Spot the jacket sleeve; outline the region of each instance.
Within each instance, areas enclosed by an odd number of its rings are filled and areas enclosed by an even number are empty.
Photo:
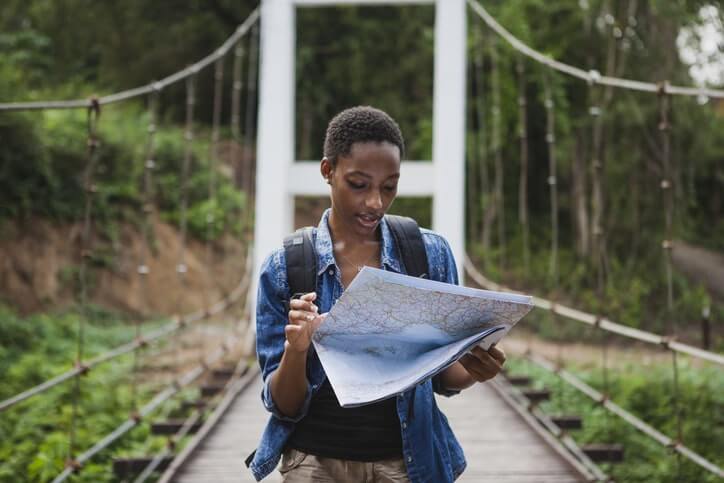
[[[284,330],[288,320],[284,302],[290,298],[289,289],[286,273],[286,264],[284,256],[284,251],[280,249],[271,254],[263,263],[261,269],[257,296],[256,315],[256,341],[257,359],[260,365],[263,379],[262,400],[265,407],[274,417],[285,421],[296,422],[302,419],[307,413],[312,393],[309,383],[307,383],[307,391],[304,403],[298,415],[291,417],[285,415],[280,412],[273,400],[271,392],[271,378],[280,364],[286,340]]]

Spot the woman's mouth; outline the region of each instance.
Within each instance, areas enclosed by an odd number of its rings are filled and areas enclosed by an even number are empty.
[[[376,228],[377,225],[381,217],[374,215],[365,214],[361,214],[356,216],[359,223],[366,228],[370,229],[371,228]]]

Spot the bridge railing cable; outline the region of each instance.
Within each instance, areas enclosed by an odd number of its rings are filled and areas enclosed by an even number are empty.
[[[193,322],[211,317],[224,310],[239,299],[244,293],[241,282],[234,290],[211,306],[183,316],[176,316],[174,321],[143,337],[137,333],[134,341],[124,344],[83,362],[82,345],[82,337],[79,342],[79,352],[74,368],[0,402],[0,412],[32,397],[40,394],[70,379],[76,379],[101,363],[107,362],[127,353],[137,351],[150,342],[160,340]],[[150,173],[154,167],[153,152],[153,135],[155,131],[155,111],[157,107],[159,89],[151,92],[150,109],[153,115],[149,125],[148,155],[145,164],[145,185],[150,182]],[[186,267],[183,247],[180,256],[180,260],[177,266],[177,273],[183,284]],[[137,271],[144,279],[148,274],[149,270],[143,255]],[[151,213],[150,192],[145,194],[144,212]],[[182,212],[182,247],[185,242],[185,217]],[[86,184],[88,197],[92,194],[93,187],[90,179]],[[186,134],[187,139],[190,143],[191,130],[187,121]],[[95,149],[95,142],[89,137],[89,149]],[[89,256],[89,251],[83,248],[83,260]],[[191,153],[189,145],[185,159],[190,160]],[[188,77],[187,82],[191,85],[193,77]],[[193,85],[186,86],[191,90]],[[149,236],[145,232],[144,237]],[[82,330],[78,335],[82,336]],[[193,102],[192,97],[189,103]]]
[[[675,451],[677,455],[684,457],[710,472],[724,477],[724,471],[713,463],[685,446],[681,442],[681,431],[677,428],[677,439],[670,438],[611,401],[607,393],[600,393],[561,367],[561,363],[555,364],[529,351],[527,359],[540,367],[560,376],[566,382],[630,424],[662,445]],[[535,306],[570,319],[590,325],[598,329],[640,341],[658,345],[675,353],[683,353],[724,366],[724,356],[685,344],[672,341],[671,338],[624,326],[603,318],[564,306],[539,297],[532,297]],[[465,263],[466,273],[481,287],[490,290],[511,292],[515,291],[491,281],[482,275],[476,268],[470,258],[466,254]],[[680,429],[680,421],[676,425]]]
[[[665,447],[673,450],[678,454],[690,460],[710,472],[719,476],[724,476],[724,470],[692,450],[682,444],[680,439],[672,439],[646,423],[610,400],[607,395],[598,391],[573,374],[541,356],[532,354],[527,357],[538,366],[557,375],[579,391],[625,421],[627,423]]]
[[[233,343],[226,342],[209,356],[203,359],[199,364],[159,392],[135,414],[121,424],[91,447],[74,459],[73,464],[69,464],[52,482],[59,483],[65,481],[88,461],[100,452],[112,445],[117,440],[136,426],[146,417],[175,395],[182,389],[195,381],[205,373],[207,368],[219,361],[236,345],[244,338],[237,335]],[[251,250],[247,254],[247,261],[245,275],[241,284],[244,292],[248,290],[250,278]]]
[[[187,372],[153,397],[153,398],[128,419],[121,424],[80,455],[70,464],[54,479],[52,483],[60,483],[66,480],[83,466],[89,460],[112,444],[135,427],[145,418],[178,393],[185,387],[191,384],[204,374],[208,368],[220,360],[233,348],[233,344],[226,342],[210,356],[205,358],[195,367]],[[247,290],[250,278],[249,263],[247,263],[247,270],[242,283]],[[237,336],[236,343],[240,342],[241,338]],[[251,256],[246,258],[251,261]]]
[[[586,70],[561,62],[533,49],[514,36],[499,23],[487,12],[477,0],[467,0],[470,7],[487,25],[507,42],[516,50],[542,64],[573,77],[583,80],[591,84],[600,84],[620,88],[655,93],[659,92],[662,86],[661,84],[640,81],[602,75],[597,70]],[[703,96],[711,98],[724,98],[724,90],[707,88],[688,87],[665,85],[665,92],[672,95],[693,96]]]
[[[147,344],[161,340],[179,330],[184,328],[193,323],[210,318],[224,311],[239,300],[245,295],[247,288],[243,279],[235,289],[230,292],[228,296],[221,298],[208,309],[202,309],[194,311],[180,317],[175,317],[172,321],[153,331],[131,342],[125,343],[85,361],[76,364],[74,368],[0,402],[0,412],[4,411],[23,401],[40,394],[66,381],[77,377],[86,373],[94,367],[117,358],[123,355],[137,350]]]
[[[589,313],[579,310],[542,298],[533,296],[533,303],[537,307],[576,321],[616,334],[643,342],[663,347],[673,351],[699,358],[720,365],[724,365],[724,356],[719,354],[676,341],[668,336],[664,336],[619,324],[607,318],[599,317]],[[516,291],[490,280],[478,271],[470,258],[466,255],[464,264],[467,274],[480,286],[486,289],[515,293]]]
[[[91,108],[93,104],[104,105],[115,103],[150,94],[155,91],[160,91],[167,87],[190,77],[202,70],[227,54],[247,32],[255,26],[259,18],[260,12],[258,6],[226,41],[213,52],[197,62],[156,82],[152,82],[146,85],[100,97],[95,100],[86,99],[22,102],[0,103],[0,111],[16,111],[57,109]]]

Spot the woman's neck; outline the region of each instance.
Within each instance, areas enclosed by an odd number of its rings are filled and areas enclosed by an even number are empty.
[[[378,244],[380,236],[380,230],[379,226],[370,237],[363,237],[355,233],[335,216],[335,212],[332,210],[328,220],[328,224],[335,249],[342,249],[342,251],[355,251],[363,247],[368,247],[372,244]]]

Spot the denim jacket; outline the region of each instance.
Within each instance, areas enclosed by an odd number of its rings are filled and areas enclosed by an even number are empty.
[[[284,249],[277,249],[265,260],[261,268],[257,302],[257,354],[264,382],[261,396],[264,405],[271,415],[249,467],[258,482],[275,470],[286,443],[296,425],[307,413],[312,396],[324,382],[326,374],[312,345],[309,350],[306,370],[308,385],[305,401],[299,413],[291,418],[280,413],[271,396],[270,376],[279,366],[284,349],[285,336],[284,328],[288,321],[283,302],[291,297],[287,279]],[[436,376],[397,396],[397,410],[400,422],[404,458],[411,483],[432,482],[436,483],[453,481],[462,473],[466,465],[462,449],[455,437],[444,414],[438,408],[433,392],[447,396],[457,393],[443,389]],[[334,259],[332,241],[328,225],[329,210],[327,209],[314,233],[313,238],[317,253],[317,303],[320,313],[328,312],[343,292],[340,270]],[[441,235],[422,228],[422,235],[428,259],[430,279],[454,284],[458,283],[456,264],[447,242]],[[380,226],[382,243],[381,262],[383,269],[400,273],[406,273],[387,222],[383,219]]]

